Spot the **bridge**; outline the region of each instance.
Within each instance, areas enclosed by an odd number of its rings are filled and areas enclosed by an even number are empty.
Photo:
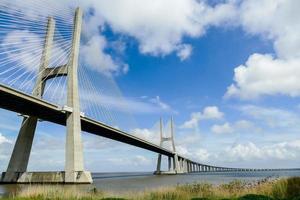
[[[1,83],[0,85],[0,108],[21,114],[23,119],[15,145],[6,171],[1,175],[1,183],[92,183],[92,178],[91,173],[85,170],[83,162],[83,155],[81,133],[82,131],[154,152],[158,154],[157,167],[154,173],[158,175],[163,174],[177,174],[199,172],[214,172],[268,170],[266,169],[250,169],[232,168],[220,166],[213,166],[197,162],[178,154],[175,147],[173,125],[173,119],[171,125],[171,137],[165,137],[162,128],[162,123],[160,120],[160,146],[145,140],[86,116],[80,110],[78,83],[78,63],[82,18],[83,13],[80,8],[77,8],[75,13],[72,34],[72,45],[67,64],[56,66],[50,66],[51,50],[53,46],[53,40],[55,28],[55,19],[49,16],[44,41],[42,54],[39,66],[39,71],[36,77],[35,85],[31,95]],[[42,120],[66,126],[66,147],[65,170],[57,172],[28,172],[27,167],[30,155],[33,140],[38,120]],[[63,76],[68,77],[67,82],[67,104],[63,106],[47,101],[43,98],[46,82],[52,79]],[[168,158],[168,171],[162,171],[162,154]],[[172,150],[167,149],[162,146],[166,142],[171,142],[172,146]]]

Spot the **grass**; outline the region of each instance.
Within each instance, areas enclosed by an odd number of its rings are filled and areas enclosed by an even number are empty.
[[[226,184],[218,185],[219,186],[206,183],[181,185],[174,187],[166,188],[162,188],[140,192],[130,192],[121,195],[100,191],[96,189],[88,191],[80,191],[75,188],[77,187],[69,187],[53,186],[33,185],[19,191],[14,195],[8,198],[3,198],[3,200],[27,200],[31,199],[36,200],[60,200],[64,199],[79,200],[119,200],[123,199],[142,200],[255,200],[300,200],[300,177],[295,177],[293,178],[283,179],[272,181],[259,182],[255,184],[251,184],[240,181],[234,181]]]

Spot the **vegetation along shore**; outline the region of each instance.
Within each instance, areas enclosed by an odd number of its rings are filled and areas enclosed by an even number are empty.
[[[88,191],[80,191],[73,188],[64,188],[58,185],[32,185],[19,190],[7,197],[2,197],[3,200],[15,199],[16,200],[27,200],[31,199],[38,200],[46,199],[49,200],[53,199],[58,200],[63,199],[86,200],[116,199],[149,200],[208,200],[222,200],[226,199],[243,200],[253,199],[266,200],[276,199],[285,200],[300,200],[300,177],[292,177],[294,178],[274,179],[266,179],[249,183],[250,182],[234,181],[225,184],[215,185],[205,183],[180,185],[173,187],[165,188],[161,188],[154,190],[146,190],[142,192],[129,192],[122,194],[117,194],[112,192],[100,191],[94,188]]]

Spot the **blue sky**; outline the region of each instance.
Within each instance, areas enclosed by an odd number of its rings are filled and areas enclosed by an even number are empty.
[[[52,64],[66,62],[69,45],[72,10],[78,4],[85,12],[82,34],[79,77],[81,86],[81,105],[83,110],[89,116],[110,124],[137,136],[157,143],[159,137],[157,122],[162,116],[166,125],[165,135],[169,132],[167,120],[173,115],[176,125],[176,146],[179,153],[203,163],[242,167],[298,167],[300,155],[299,121],[300,69],[300,45],[298,13],[296,8],[300,6],[296,0],[279,1],[259,0],[198,1],[194,0],[158,1],[154,2],[129,0],[125,1],[63,1],[57,4],[42,7],[44,0],[31,0],[26,3],[15,1],[0,3],[0,7],[18,5],[20,12],[31,6],[35,14],[21,13],[32,21],[20,28],[22,32],[17,35],[11,31],[21,31],[8,29],[0,33],[1,51],[8,51],[3,44],[18,40],[26,38],[32,45],[39,42],[38,46],[28,46],[40,50],[32,54],[39,58],[43,33],[29,28],[33,21],[41,26],[47,15],[56,15],[59,35],[55,37],[55,51],[60,52],[53,56]],[[85,162],[86,168],[92,171],[150,171],[155,169],[156,154],[84,133]],[[38,127],[28,170],[61,170],[64,166],[64,146],[65,128],[42,121]],[[10,112],[1,109],[0,122],[0,169],[5,170],[20,124],[21,118]],[[28,74],[37,69],[29,66],[36,61],[23,52],[14,55],[25,59],[13,60]],[[50,89],[44,98],[56,102],[51,92],[55,92],[64,95],[64,79],[53,83],[54,91]],[[6,74],[1,74],[1,83],[9,85],[12,81],[5,78]],[[0,58],[1,63],[13,58],[6,55]],[[22,89],[23,80],[14,87]],[[24,49],[24,44],[13,48]],[[36,15],[44,20],[36,20]],[[64,10],[65,14],[61,14],[60,10]]]

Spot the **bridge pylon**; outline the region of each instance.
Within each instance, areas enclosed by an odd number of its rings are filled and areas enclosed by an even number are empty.
[[[160,154],[158,154],[157,165],[157,170],[153,173],[158,175],[163,174],[172,174],[183,173],[183,168],[180,163],[180,159],[177,154],[176,151],[174,139],[174,132],[173,121],[173,117],[171,117],[171,121],[170,126],[171,135],[168,137],[164,136],[163,129],[162,119],[160,119],[160,147],[163,147],[163,143],[167,142],[171,142],[172,146],[172,151],[174,152],[174,156],[172,157],[169,156],[168,159],[168,171],[162,171],[161,168],[162,155]]]
[[[67,64],[62,66],[54,67],[49,67],[55,28],[55,20],[51,17],[48,18],[47,31],[45,38],[39,71],[32,95],[38,98],[42,98],[43,96],[46,81],[53,78],[61,76],[68,76],[67,87],[67,105],[68,109],[65,109],[66,115],[66,128],[67,126],[66,143],[65,171],[57,172],[27,172],[27,168],[35,132],[38,119],[37,117],[33,116],[24,117],[8,166],[7,171],[2,174],[1,182],[12,183],[44,183],[48,182],[55,183],[91,183],[92,181],[91,173],[84,170],[82,141],[81,136],[81,130],[80,111],[78,87],[78,62],[80,41],[82,18],[82,12],[80,8],[77,8],[75,12],[71,53]]]

